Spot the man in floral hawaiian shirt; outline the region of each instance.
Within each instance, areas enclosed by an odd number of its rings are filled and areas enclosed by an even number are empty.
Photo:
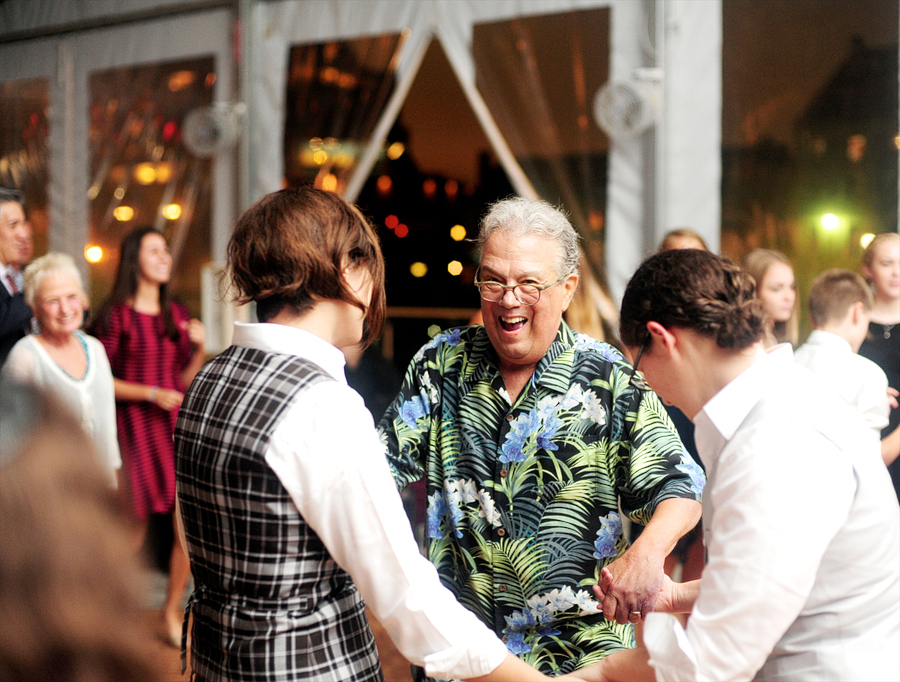
[[[631,367],[614,347],[573,332],[561,319],[577,286],[578,236],[562,212],[541,201],[514,197],[494,204],[482,222],[480,266],[476,283],[481,293],[484,324],[438,334],[416,354],[408,369],[401,391],[378,426],[398,486],[426,477],[428,555],[448,588],[506,642],[508,649],[544,672],[569,672],[596,661],[610,652],[634,646],[632,624],[652,609],[662,581],[664,559],[677,540],[699,520],[703,473],[687,455],[659,399],[638,377],[631,381]],[[591,588],[607,564],[615,577],[614,587],[602,605],[593,598]],[[646,528],[629,549],[619,509]]]

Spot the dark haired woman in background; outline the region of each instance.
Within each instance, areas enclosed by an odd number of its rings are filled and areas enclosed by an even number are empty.
[[[708,560],[701,579],[679,585],[665,578],[656,610],[691,614],[686,630],[672,614],[650,613],[642,635],[645,647],[612,654],[594,668],[577,673],[588,680],[653,679],[653,670],[636,664],[649,659],[658,680],[880,680],[900,680],[900,601],[900,516],[887,473],[860,417],[838,396],[803,368],[794,366],[792,348],[785,343],[766,352],[762,343],[766,321],[762,303],[754,297],[754,280],[728,260],[696,249],[664,252],[645,260],[627,286],[621,308],[621,338],[650,385],[664,400],[680,407],[696,426],[696,441],[707,472],[703,520]],[[604,568],[597,591],[601,596],[612,577]]]
[[[118,435],[125,475],[122,481],[133,516],[139,526],[139,541],[145,537],[150,514],[172,514],[175,500],[174,453],[172,438],[177,414],[185,389],[205,361],[203,324],[192,318],[184,306],[169,299],[168,288],[172,267],[172,258],[163,234],[151,227],[141,227],[124,236],[112,294],[99,310],[94,333],[105,346],[115,380]],[[182,614],[181,603],[190,572],[187,556],[175,535],[170,559],[168,592],[163,610],[164,639],[176,647],[180,641]]]

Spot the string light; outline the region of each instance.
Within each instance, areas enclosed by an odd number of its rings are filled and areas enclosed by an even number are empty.
[[[126,205],[122,205],[113,210],[113,214],[115,219],[121,222],[126,222],[131,220],[134,216],[134,209],[131,207]]]
[[[165,206],[162,210],[163,215],[169,220],[177,220],[182,214],[182,207],[176,203],[172,203]]]

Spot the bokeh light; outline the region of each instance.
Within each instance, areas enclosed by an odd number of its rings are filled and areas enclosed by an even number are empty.
[[[450,231],[450,235],[453,240],[458,242],[463,240],[466,236],[467,232],[464,226],[460,224],[457,224],[452,227]]]
[[[447,264],[447,269],[450,274],[454,276],[459,276],[463,270],[463,266],[461,262],[457,260],[453,260]]]
[[[331,192],[336,192],[338,185],[338,180],[336,175],[332,173],[327,173],[322,179],[321,185],[321,189]]]
[[[405,238],[409,233],[409,227],[401,223],[397,225],[394,231],[395,235],[399,238]]]
[[[150,163],[139,163],[134,170],[134,177],[137,182],[143,185],[149,185],[156,181],[157,173],[155,166]]]
[[[866,233],[861,236],[860,241],[860,246],[864,249],[868,248],[869,244],[874,240],[875,236],[873,233]]]
[[[122,205],[113,210],[113,214],[115,219],[121,222],[126,222],[131,220],[134,216],[134,209],[131,207],[126,205]]]
[[[162,210],[163,215],[169,220],[177,220],[182,214],[182,207],[176,203],[172,203],[165,206]]]
[[[415,262],[410,265],[410,272],[414,277],[419,278],[423,277],[427,274],[428,268],[426,264],[422,262]]]
[[[386,154],[388,158],[392,160],[396,160],[400,158],[403,154],[405,152],[405,148],[404,144],[398,141],[391,144],[388,148]]]
[[[92,263],[96,263],[100,261],[103,257],[103,251],[101,247],[94,245],[95,246],[90,246],[85,249],[85,257],[88,262]]]
[[[821,221],[822,226],[825,230],[832,231],[838,229],[840,226],[840,220],[835,214],[829,213],[822,216]]]

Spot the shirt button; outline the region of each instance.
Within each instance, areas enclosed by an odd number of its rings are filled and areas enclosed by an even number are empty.
[[[501,528],[500,527],[497,531],[497,535],[501,537],[505,536],[506,532],[505,529]]]
[[[500,472],[500,476],[504,478],[507,476],[508,476],[508,470],[504,469],[503,468]]]
[[[508,414],[506,418],[507,421],[510,422],[514,421],[515,418],[513,414]]]
[[[508,587],[504,584],[500,584],[498,587],[498,591],[503,592],[505,592],[507,588]]]

